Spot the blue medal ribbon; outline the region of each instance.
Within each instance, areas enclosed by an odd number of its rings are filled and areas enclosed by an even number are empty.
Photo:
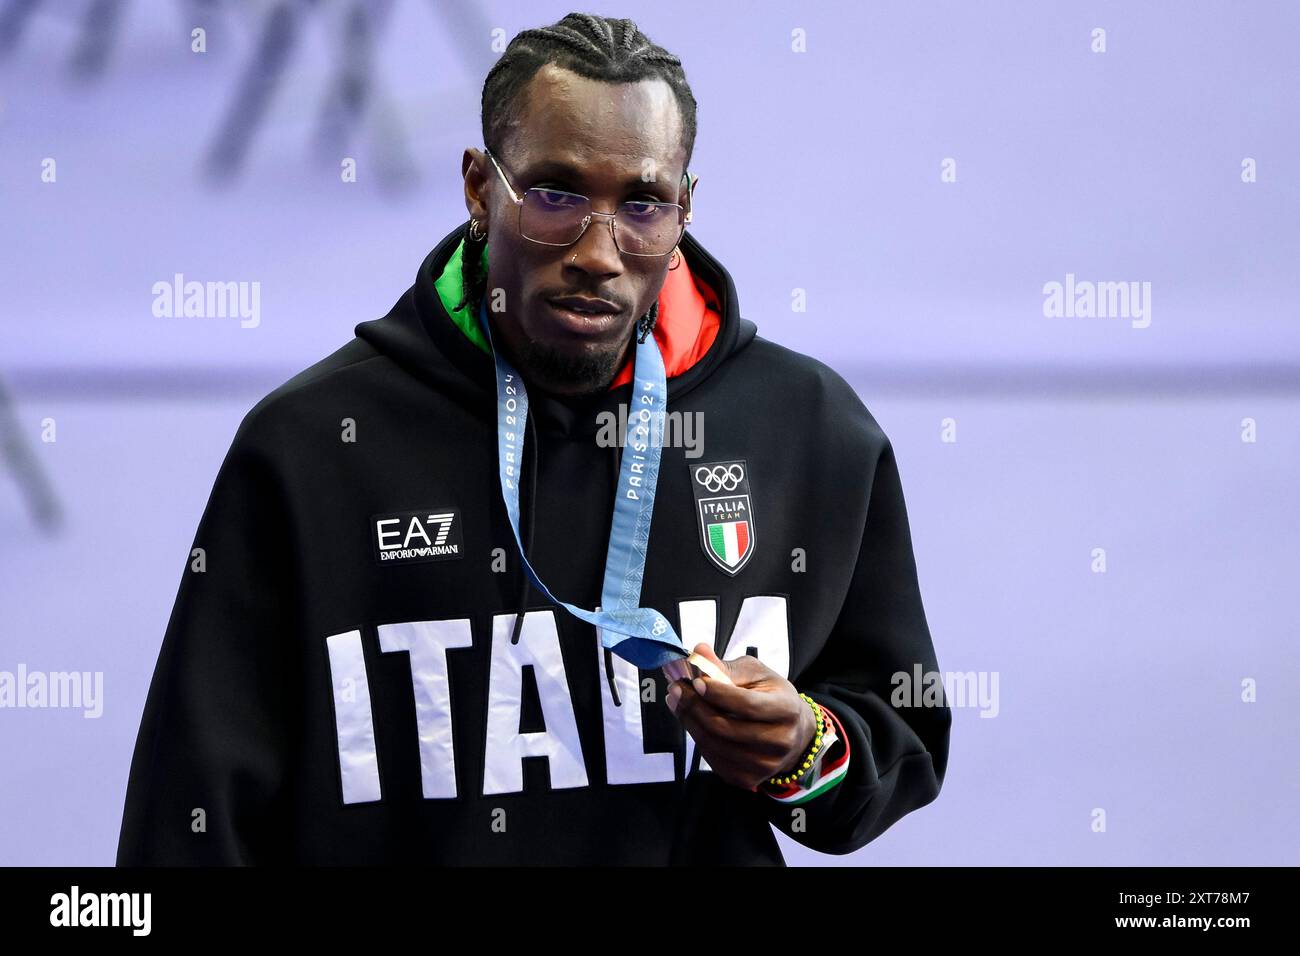
[[[633,389],[605,569],[600,611],[590,611],[557,599],[547,588],[526,558],[520,537],[518,479],[521,472],[529,402],[523,379],[493,344],[485,300],[480,304],[479,319],[494,357],[497,398],[499,480],[505,506],[524,570],[535,587],[548,599],[581,620],[597,626],[602,645],[641,669],[657,668],[689,656],[669,621],[654,609],[639,607],[662,449],[663,423],[667,400],[666,372],[657,342],[651,334],[637,343],[634,366]]]

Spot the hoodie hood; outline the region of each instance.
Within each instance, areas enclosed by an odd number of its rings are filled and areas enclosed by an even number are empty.
[[[461,296],[460,270],[464,223],[446,235],[422,261],[413,284],[385,317],[360,323],[354,329],[357,336],[419,378],[489,418],[495,417],[495,368],[482,333],[469,309],[454,309]],[[733,355],[754,340],[756,325],[740,317],[735,285],[727,270],[687,231],[680,242],[682,264],[668,272],[659,299],[659,316],[653,334],[666,363],[669,403],[697,387]],[[601,411],[615,411],[630,399],[632,362],[630,357],[606,392],[576,398],[529,391],[531,417],[540,430],[578,437],[595,435]]]
[[[687,370],[706,354],[716,337],[721,325],[720,305],[715,290],[701,279],[697,279],[683,256],[677,266],[668,270],[658,301],[658,318],[653,333],[660,350],[668,377],[679,375]],[[435,280],[435,286],[444,310],[470,341],[488,354],[490,347],[473,309],[467,304],[463,304],[462,258],[464,254],[463,237]],[[634,355],[630,356],[611,383],[610,390],[632,380]],[[489,265],[489,249],[485,246],[482,252],[481,263],[485,275]]]

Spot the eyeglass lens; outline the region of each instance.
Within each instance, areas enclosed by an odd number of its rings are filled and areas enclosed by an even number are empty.
[[[577,240],[583,232],[584,222],[591,213],[590,201],[586,197],[557,190],[533,188],[526,191],[520,211],[520,231],[525,238],[548,244],[567,245]],[[619,206],[615,220],[614,230],[617,247],[624,253],[636,255],[662,255],[670,252],[679,239],[682,228],[683,210],[679,205],[665,203],[626,201]]]

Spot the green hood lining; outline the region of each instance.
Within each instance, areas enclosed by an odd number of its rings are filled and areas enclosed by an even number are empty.
[[[477,317],[468,305],[456,308],[464,293],[462,278],[462,264],[464,245],[463,236],[435,282],[435,287],[447,313],[469,340],[484,352],[490,354],[489,346]],[[485,243],[482,255],[482,266],[485,275],[488,267],[488,249]]]

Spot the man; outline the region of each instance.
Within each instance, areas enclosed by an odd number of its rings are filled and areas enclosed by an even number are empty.
[[[555,25],[519,34],[487,77],[483,97],[484,150],[467,149],[461,163],[469,221],[439,242],[388,316],[356,326],[356,339],[269,394],[246,415],[216,480],[163,643],[131,770],[118,863],[342,863],[783,864],[772,826],[823,853],[850,853],[938,794],[946,767],[950,721],[919,593],[899,475],[889,441],[845,381],[824,365],[755,336],[727,271],[690,233],[695,104],[679,62],[624,21],[572,13]]]

